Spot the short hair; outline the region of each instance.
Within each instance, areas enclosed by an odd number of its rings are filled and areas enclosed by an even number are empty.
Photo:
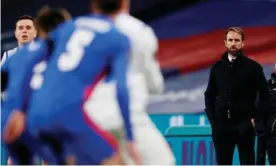
[[[64,22],[71,17],[70,13],[65,9],[63,8],[51,8],[48,6],[44,6],[39,10],[35,19],[36,26],[39,31],[43,31],[47,33],[53,30],[54,29],[60,24]]]
[[[33,17],[29,15],[23,15],[21,16],[17,19],[15,27],[19,21],[22,20],[28,20],[32,21],[35,26],[35,21]]]
[[[241,29],[243,28],[237,27],[231,27],[227,29],[224,34],[225,40],[227,39],[227,34],[231,31],[235,32],[241,35],[242,41],[245,40],[245,35],[243,30]]]
[[[123,0],[91,0],[92,4],[95,4],[98,9],[104,14],[112,14],[116,12],[121,8]]]

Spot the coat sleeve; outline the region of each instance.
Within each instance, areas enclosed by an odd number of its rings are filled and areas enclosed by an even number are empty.
[[[214,120],[215,102],[217,95],[217,85],[215,71],[215,67],[214,65],[211,69],[209,77],[209,81],[207,87],[207,88],[204,94],[205,96],[205,111],[210,122],[212,124]]]

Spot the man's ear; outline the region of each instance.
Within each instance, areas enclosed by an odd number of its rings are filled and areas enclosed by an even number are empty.
[[[37,29],[36,31],[35,29],[34,38],[36,38],[38,34],[38,33]]]

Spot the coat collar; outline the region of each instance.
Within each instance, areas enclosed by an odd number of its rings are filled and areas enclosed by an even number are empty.
[[[240,52],[238,56],[236,57],[234,62],[239,61],[240,61],[245,58],[245,54],[244,56],[243,52]],[[228,56],[228,51],[227,51],[222,55],[221,59],[224,60],[229,61]]]

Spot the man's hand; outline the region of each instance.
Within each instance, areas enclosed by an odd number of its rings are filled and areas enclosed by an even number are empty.
[[[11,157],[8,157],[7,164],[9,166],[13,165]]]
[[[135,165],[142,165],[142,162],[139,154],[137,149],[136,148],[135,143],[131,141],[129,141],[127,145],[127,151],[129,152],[130,156],[133,160]]]
[[[4,141],[7,143],[12,143],[18,139],[20,137],[23,132],[25,128],[25,114],[22,112],[18,110],[14,110],[11,114],[9,118],[6,126],[4,130]]]
[[[251,123],[254,128],[255,126],[255,120],[253,119],[251,119]]]

